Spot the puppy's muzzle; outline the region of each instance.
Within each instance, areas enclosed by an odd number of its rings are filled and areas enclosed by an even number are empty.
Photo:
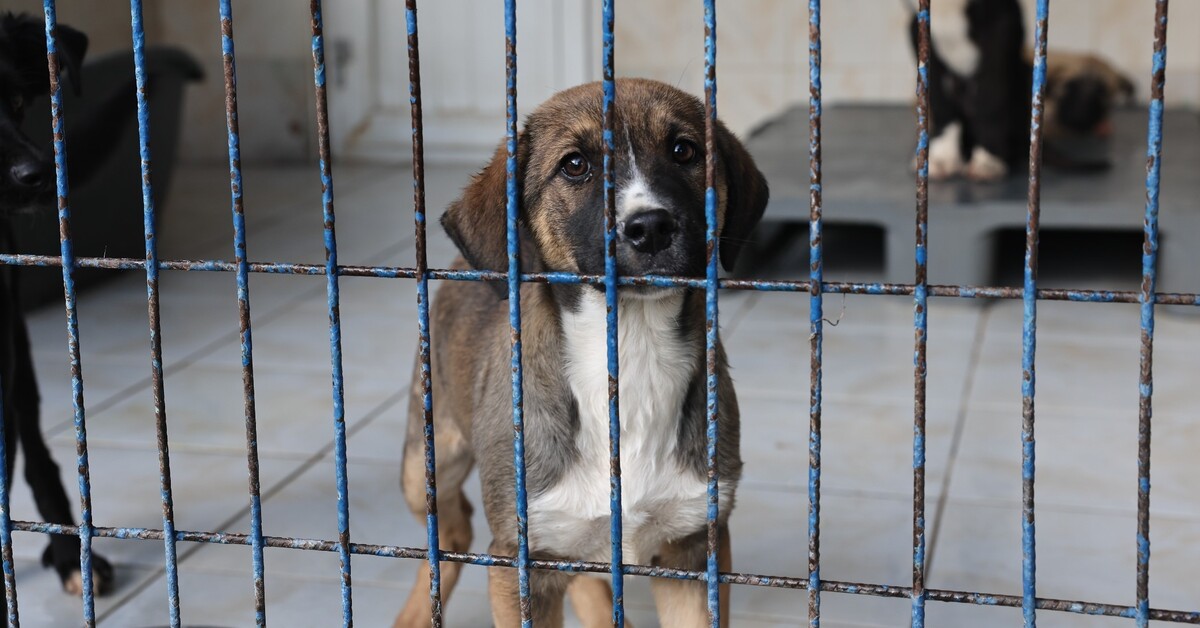
[[[675,219],[668,211],[661,209],[654,209],[639,212],[630,217],[621,224],[619,232],[622,239],[630,245],[636,251],[653,255],[670,247],[678,225]]]
[[[49,179],[48,170],[44,164],[33,160],[22,160],[11,167],[8,174],[8,178],[15,189],[27,192],[37,191],[45,185]]]

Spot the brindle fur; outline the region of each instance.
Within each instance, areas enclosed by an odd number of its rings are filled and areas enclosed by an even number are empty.
[[[479,466],[492,553],[516,554],[509,316],[502,283],[446,282],[438,289],[431,313],[432,365],[440,540],[443,550],[468,551],[471,542],[470,507],[460,488],[475,464]],[[518,145],[523,270],[603,273],[603,205],[601,165],[601,85],[596,82],[560,92],[528,117]],[[681,210],[677,215],[680,242],[650,262],[619,246],[620,273],[703,276],[705,260],[704,215],[704,112],[699,100],[667,85],[647,80],[617,80],[615,174],[618,189],[631,175],[631,155],[644,175]],[[574,438],[580,427],[579,411],[564,372],[563,313],[576,311],[585,292],[604,288],[526,283],[521,285],[526,479],[530,500],[554,485],[580,456]],[[506,271],[505,196],[505,153],[503,145],[444,215],[442,223],[463,254],[454,267]],[[719,123],[717,188],[721,262],[728,270],[766,206],[766,183],[741,144]],[[680,341],[696,346],[691,383],[677,420],[677,451],[679,467],[706,476],[705,327],[703,291],[684,293],[676,323]],[[536,570],[531,575],[533,616],[537,626],[562,625],[564,591],[568,591],[585,625],[611,625],[610,589],[604,579]],[[723,348],[717,347],[719,466],[721,485],[733,488],[741,475],[738,407]],[[426,507],[420,374],[415,368],[401,482],[410,508],[423,521]],[[697,626],[706,617],[704,583],[653,581],[663,626]],[[490,591],[495,624],[503,628],[520,623],[515,570],[507,568],[490,568]],[[705,562],[705,533],[702,525],[690,535],[667,542],[653,559],[654,565],[703,570]],[[423,568],[396,626],[428,625],[430,610],[428,568]],[[583,184],[572,184],[559,175],[560,160],[571,151],[580,151],[594,166],[593,176]],[[671,143],[682,136],[700,147],[695,163],[685,167],[670,161]],[[449,598],[462,565],[442,563],[442,596]],[[722,570],[730,569],[726,508],[719,518]],[[655,297],[643,289],[622,288],[622,293]],[[576,558],[532,553],[537,558]],[[722,587],[722,606],[727,606],[727,591]]]

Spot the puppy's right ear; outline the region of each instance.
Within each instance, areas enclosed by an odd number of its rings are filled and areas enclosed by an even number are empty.
[[[507,186],[507,149],[502,143],[487,166],[473,177],[459,199],[451,204],[441,219],[441,224],[467,261],[476,270],[507,272],[508,265],[506,220]],[[518,138],[518,154],[516,175],[518,186],[518,199],[521,195],[520,184],[525,162],[524,156],[529,153],[526,147],[526,134],[522,133]],[[504,285],[496,282],[488,282],[503,291]]]
[[[44,22],[31,15],[15,15],[9,14],[0,15],[0,27],[17,51],[16,67],[24,83],[30,90],[29,95],[41,95],[50,88],[46,55],[46,39]],[[80,69],[88,44],[86,35],[68,26],[58,24],[56,30],[58,51],[61,65],[77,95],[80,91]]]

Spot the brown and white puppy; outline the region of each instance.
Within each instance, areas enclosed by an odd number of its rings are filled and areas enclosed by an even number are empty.
[[[703,291],[624,286],[619,292],[620,408],[625,562],[688,569],[704,569],[706,539],[705,332]],[[530,554],[539,558],[609,561],[609,446],[604,294],[602,286],[528,284],[521,286],[524,362],[525,449]],[[471,507],[460,490],[472,467],[478,463],[493,554],[516,555],[508,305],[493,284],[449,281],[438,290],[431,314],[433,388],[440,543],[445,550],[467,551],[472,540]],[[638,79],[617,80],[614,129],[620,274],[703,276],[705,266],[705,201],[704,110],[699,100],[663,83]],[[603,274],[602,89],[598,82],[560,91],[528,117],[518,145],[523,270]],[[505,218],[505,151],[502,146],[441,219],[462,254],[455,267],[506,271]],[[737,138],[717,124],[717,187],[721,262],[728,270],[766,207],[767,183]],[[586,626],[612,621],[607,581],[553,571],[531,572],[532,610],[537,626],[561,626],[566,591]],[[738,408],[723,349],[718,346],[721,569],[730,568],[727,523],[741,471]],[[426,511],[420,372],[415,369],[401,482],[410,508],[422,522]],[[702,582],[655,579],[652,585],[663,626],[698,626],[706,621],[706,594]],[[514,569],[490,568],[489,589],[496,627],[519,625],[517,575]],[[430,611],[428,569],[423,569],[396,626],[428,625]],[[461,563],[442,563],[442,595],[448,597],[458,579]]]

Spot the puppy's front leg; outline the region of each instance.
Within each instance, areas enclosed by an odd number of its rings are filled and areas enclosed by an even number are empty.
[[[706,582],[665,578],[653,578],[652,584],[660,625],[664,628],[694,628],[708,625],[707,598]],[[702,532],[682,540],[664,545],[657,564],[664,567],[704,571],[706,563],[706,546],[707,532]],[[718,567],[720,572],[728,572],[732,568],[730,538],[726,524],[718,526]],[[729,626],[729,585],[719,585],[720,625],[724,628]]]
[[[613,607],[612,600],[613,590],[609,581],[603,576],[588,575],[584,574],[572,577],[567,593],[576,614],[584,628],[598,628],[612,626],[612,619]],[[624,624],[625,628],[633,628],[631,623],[627,619]]]
[[[564,621],[564,597],[569,580],[569,574],[554,571],[530,570],[530,607],[533,624],[539,627],[562,628]],[[489,591],[495,628],[518,628],[521,624],[521,611],[517,568],[489,567]],[[493,544],[491,552],[495,555],[501,554],[516,555],[516,551],[506,552],[497,549]]]

